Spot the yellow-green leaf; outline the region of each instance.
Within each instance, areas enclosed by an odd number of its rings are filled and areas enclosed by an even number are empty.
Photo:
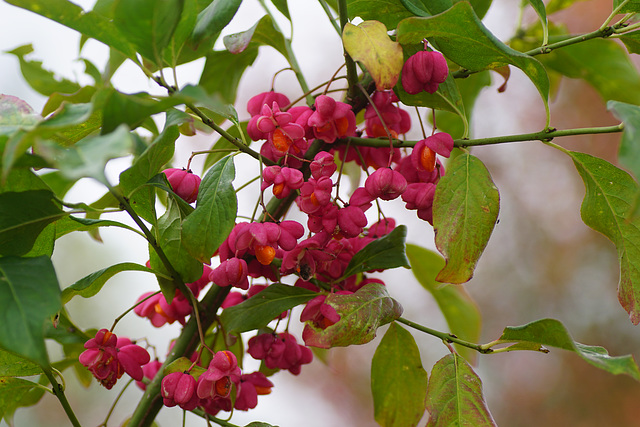
[[[345,49],[352,58],[363,63],[375,81],[377,90],[381,91],[393,88],[398,80],[403,64],[403,52],[400,45],[389,38],[385,25],[377,21],[365,21],[356,26],[348,23],[344,28],[342,37]]]

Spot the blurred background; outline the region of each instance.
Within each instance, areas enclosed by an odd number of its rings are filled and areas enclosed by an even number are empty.
[[[562,321],[577,342],[605,346],[611,355],[640,354],[640,334],[616,299],[619,270],[614,244],[583,224],[579,212],[585,187],[569,158],[537,141],[476,148],[471,150],[489,169],[501,195],[500,219],[472,280],[465,287],[477,303],[483,317],[481,343],[497,339],[505,326],[522,324],[548,317]],[[483,381],[487,403],[499,426],[609,426],[630,427],[640,425],[640,384],[627,377],[611,375],[590,365],[573,353],[553,349],[549,354],[518,352],[479,357],[475,369]],[[256,419],[285,427],[334,425],[360,427],[375,426],[370,388],[371,357],[386,328],[382,328],[377,339],[366,345],[329,350],[325,360],[304,366],[299,377],[282,371],[272,378],[275,385],[271,395],[260,397],[257,409],[247,413],[235,412],[231,421],[241,426]],[[106,62],[107,48],[92,40],[78,54],[79,34],[46,19],[0,1],[0,93],[21,97],[39,112],[47,100],[27,86],[21,75],[16,57],[3,52],[31,43],[35,49],[30,59],[42,60],[44,67],[65,78],[88,83],[80,57],[89,59],[100,67]],[[538,131],[544,127],[544,109],[535,88],[519,70],[513,68],[507,91],[498,93],[502,79],[493,74],[493,84],[480,94],[472,121],[474,138]],[[58,240],[53,259],[62,288],[93,272],[120,261],[146,262],[148,256],[146,242],[121,230],[103,229],[103,245],[78,232]],[[328,79],[342,63],[341,41],[314,0],[288,2],[294,24],[294,50],[311,87]],[[154,279],[145,274],[124,272],[111,279],[97,297],[87,300],[75,297],[67,307],[76,323],[87,328],[105,328],[143,293],[157,286]],[[560,129],[617,124],[597,92],[581,80],[563,79],[551,103],[552,125]],[[404,306],[404,317],[436,329],[448,329],[432,297],[421,288],[409,270],[395,269],[382,275],[392,296]],[[84,426],[101,424],[113,399],[126,382],[122,380],[109,393],[94,382],[87,390],[67,371],[68,398]],[[262,46],[259,58],[242,78],[236,106],[241,118],[246,118],[246,101],[253,95],[270,89],[273,74],[287,65],[272,48]],[[575,3],[571,8],[553,15],[549,19],[566,24],[572,33],[590,32],[599,27],[611,10],[611,0],[590,0]],[[131,313],[119,324],[115,333],[136,338],[146,337],[162,360],[169,342],[180,331],[176,324],[157,329]],[[69,424],[56,399],[48,395],[35,407],[17,410],[15,426],[63,426]],[[519,1],[495,0],[483,22],[500,40],[508,40],[516,31]],[[591,153],[615,163],[619,134],[565,138],[554,141],[570,149]],[[432,228],[405,210],[400,201],[383,202],[384,213],[409,226],[408,242],[434,248]],[[145,91],[162,94],[136,67],[127,62],[114,76],[114,86],[125,93]],[[217,137],[203,134],[178,140],[174,166],[183,167],[192,151],[208,148]],[[225,34],[246,30],[264,14],[257,1],[245,0]],[[420,348],[426,370],[449,351],[436,338],[412,331]],[[132,385],[118,404],[108,425],[120,425],[132,412],[142,392]],[[103,187],[85,179],[70,191],[67,200],[90,202],[102,197]],[[178,68],[179,84],[197,83],[204,62],[198,61]],[[296,99],[301,93],[291,73],[284,72],[277,79],[274,88]],[[257,174],[255,163],[237,158],[236,188]],[[181,425],[182,410],[164,407],[157,421],[160,426]],[[239,211],[249,215],[257,193],[255,185],[239,193]],[[107,166],[112,179],[130,163],[130,159],[117,159]],[[530,9],[524,16],[525,26],[538,19]],[[416,118],[409,140],[421,138]],[[188,425],[206,425],[203,420],[188,415]],[[202,173],[202,158],[192,164],[195,173]],[[93,0],[76,2],[88,10]],[[61,352],[53,343],[50,348],[54,357]],[[283,20],[280,25],[288,35],[290,26]],[[294,334],[302,329],[292,322]]]

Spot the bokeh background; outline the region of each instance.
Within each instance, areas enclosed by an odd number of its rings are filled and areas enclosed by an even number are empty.
[[[475,148],[471,151],[484,161],[501,193],[500,220],[471,281],[465,287],[477,303],[483,317],[482,343],[496,339],[506,325],[518,325],[546,317],[560,319],[578,342],[605,346],[612,355],[640,354],[640,330],[632,325],[617,300],[618,266],[614,244],[582,223],[579,210],[585,188],[568,157],[536,141]],[[631,427],[640,425],[640,384],[627,377],[610,375],[588,364],[574,354],[555,349],[549,354],[518,352],[479,357],[476,369],[483,381],[486,400],[499,426],[608,426]],[[256,419],[282,426],[375,426],[370,389],[370,362],[379,338],[366,345],[328,351],[325,362],[318,359],[295,377],[286,372],[275,374],[273,394],[260,397],[258,408],[248,413],[235,412],[232,422],[241,426]],[[107,48],[90,40],[79,54],[79,34],[43,18],[0,1],[0,52],[31,43],[35,51],[30,58],[43,61],[44,67],[64,77],[90,83],[78,58],[88,58],[100,67],[106,62]],[[482,137],[537,131],[544,127],[544,109],[534,86],[514,68],[505,93],[497,91],[503,80],[495,74],[493,84],[481,92],[472,121],[473,136]],[[88,274],[123,260],[144,263],[148,256],[145,241],[120,230],[102,230],[103,245],[78,232],[58,240],[53,259],[61,286],[65,287]],[[329,78],[343,61],[339,38],[315,1],[289,1],[294,23],[294,49],[311,87]],[[77,323],[88,328],[106,327],[144,292],[155,288],[154,279],[142,273],[120,273],[93,299],[74,298],[67,308]],[[594,89],[580,80],[563,79],[551,103],[552,125],[560,129],[617,124]],[[431,296],[424,291],[408,270],[397,269],[383,274],[391,294],[403,304],[406,318],[442,331],[447,326]],[[67,377],[69,399],[84,426],[99,425],[124,381],[108,393],[95,383],[83,389],[70,370]],[[270,47],[262,47],[259,58],[242,79],[236,106],[244,118],[246,101],[255,94],[270,89],[273,74],[287,65]],[[611,0],[580,1],[567,10],[551,16],[552,20],[565,23],[572,33],[587,32],[598,28],[611,9]],[[16,57],[0,53],[0,92],[23,98],[39,112],[46,99],[28,87],[21,76]],[[180,332],[176,324],[155,330],[146,320],[130,315],[118,325],[116,333],[136,338],[147,337],[161,359],[166,352],[169,340]],[[47,395],[37,407],[21,409],[15,415],[15,426],[63,426],[69,424],[56,399]],[[484,22],[502,41],[514,36],[520,1],[495,0]],[[619,134],[565,138],[555,141],[568,148],[597,155],[615,163]],[[383,203],[385,213],[409,225],[409,242],[433,248],[433,229],[396,201]],[[148,91],[162,95],[133,65],[126,63],[115,75],[113,83],[122,92]],[[247,30],[264,14],[257,1],[245,0],[226,33]],[[191,152],[208,147],[216,136],[203,134],[178,140],[174,166],[184,166]],[[411,331],[418,343],[426,370],[448,352],[436,338]],[[132,385],[117,406],[108,425],[118,426],[130,415],[142,393]],[[85,179],[69,192],[68,200],[90,202],[99,198],[106,190]],[[275,89],[295,98],[301,94],[291,73],[284,72],[276,80]],[[179,68],[180,84],[196,83],[204,62],[198,61]],[[236,187],[256,175],[256,164],[238,159]],[[157,422],[161,426],[181,425],[182,411],[164,408]],[[250,215],[257,192],[255,185],[240,193],[240,211]],[[112,179],[131,162],[126,158],[112,161],[107,168]],[[525,24],[535,22],[536,16],[529,10],[523,17]],[[204,421],[188,415],[188,425],[205,425]],[[421,138],[414,116],[414,128],[408,139]],[[201,173],[202,161],[196,157],[192,168]],[[76,2],[90,9],[92,0]],[[289,33],[288,24],[283,20],[280,25]],[[52,355],[61,351],[52,343]],[[302,329],[292,322],[294,334]]]

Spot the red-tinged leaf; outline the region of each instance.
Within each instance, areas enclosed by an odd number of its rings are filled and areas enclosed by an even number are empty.
[[[390,297],[384,285],[372,283],[364,286],[355,293],[348,295],[329,294],[324,303],[333,307],[341,318],[338,322],[324,329],[318,328],[308,322],[305,326],[303,333],[303,339],[306,345],[315,347],[326,348],[366,343],[375,338],[377,329],[381,326],[391,322],[401,316],[403,309],[397,301]]]
[[[264,45],[271,46],[288,59],[289,55],[287,51],[284,35],[275,27],[272,19],[269,15],[265,15],[252,27],[246,31],[225,36],[223,40],[225,46],[230,53],[239,53],[245,50],[252,42],[257,46]]]
[[[476,342],[480,339],[481,323],[481,314],[475,302],[462,285],[444,285],[437,283],[435,279],[438,272],[444,267],[445,263],[440,255],[427,249],[414,245],[407,245],[407,255],[410,260],[413,274],[422,286],[432,294],[449,326],[451,333],[462,339],[471,342]],[[473,365],[477,359],[478,351],[456,344],[456,350]]]
[[[615,375],[624,374],[640,381],[640,370],[632,355],[612,357],[603,347],[586,345],[574,341],[562,323],[553,319],[542,319],[525,325],[505,328],[499,340],[510,343],[514,342],[522,348],[528,344],[531,350],[539,350],[541,345],[559,348],[577,353],[581,357],[590,364]]]
[[[581,216],[585,224],[609,238],[616,246],[620,267],[620,280],[618,288],[618,297],[622,306],[629,314],[631,322],[637,325],[640,321],[640,217],[629,219],[632,207],[640,192],[640,188],[630,175],[605,160],[583,153],[569,152],[572,159],[585,184],[586,192],[581,208]]]
[[[419,422],[425,411],[425,404],[427,388],[427,373],[422,366],[419,349],[412,335],[396,323],[392,323],[379,344],[373,357],[371,372],[371,385],[374,402],[374,416],[379,425],[383,427],[413,427]]]
[[[494,427],[496,424],[486,405],[483,394],[481,380],[464,358],[454,353],[446,356],[437,362],[432,369],[427,392],[427,409],[431,415],[427,427],[473,426],[478,427]]]
[[[437,276],[436,280],[443,283],[464,283],[471,279],[477,262],[486,246],[498,217],[499,205],[499,194],[488,171],[482,162],[474,156],[464,154],[455,158],[445,175],[438,184],[433,202],[433,223],[436,234],[436,247],[446,258],[446,265]]]
[[[357,26],[347,23],[344,28],[342,38],[345,49],[353,59],[362,62],[375,81],[377,90],[381,91],[393,88],[398,80],[403,64],[403,52],[400,44],[391,40],[388,36],[386,26],[379,21],[364,21]]]
[[[19,129],[29,130],[36,126],[43,118],[35,112],[31,106],[19,98],[9,95],[0,94],[0,135],[9,135],[15,132]]]

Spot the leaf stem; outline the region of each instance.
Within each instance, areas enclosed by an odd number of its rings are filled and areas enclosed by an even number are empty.
[[[423,326],[411,321],[401,317],[395,320],[422,332],[435,336],[441,339],[446,343],[455,343],[459,345],[473,349],[479,352],[485,354],[492,353],[495,351],[488,347],[483,347],[482,345],[466,341],[459,338],[456,335],[439,331]]]
[[[616,15],[618,15],[621,9],[628,4],[630,0],[623,0],[611,13],[606,19],[600,28],[602,30],[608,27],[609,25]]]
[[[115,399],[110,408],[104,420],[98,427],[102,427],[102,426],[106,427],[108,426],[108,422],[117,404],[123,395],[124,393],[134,380],[135,379],[130,379],[127,383],[118,394]]]
[[[78,420],[69,403],[65,395],[63,386],[57,382],[51,368],[49,367],[43,367],[43,372],[50,382],[52,386],[53,393],[59,401],[68,417],[71,423],[75,427],[82,427]]]
[[[597,38],[607,38],[614,34],[624,24],[620,23],[613,26],[605,25],[598,29],[589,33],[578,35],[558,42],[540,46],[529,51],[523,52],[526,55],[533,56],[550,53],[554,50],[571,45]],[[464,78],[481,70],[472,70],[462,69],[452,73],[453,78]]]
[[[186,285],[179,273],[177,272],[164,252],[157,242],[155,237],[146,226],[141,219],[133,209],[126,198],[118,191],[114,187],[108,186],[110,192],[115,197],[145,235],[147,241],[156,253],[169,274],[177,289],[181,291],[184,296],[188,295],[191,291]]]
[[[615,133],[624,131],[624,125],[621,123],[617,125],[601,127],[577,128],[572,129],[558,130],[552,128],[537,132],[513,135],[500,136],[474,139],[458,139],[454,140],[454,146],[459,148],[515,142],[536,141],[548,142],[557,137],[561,137],[578,135],[597,134]],[[389,139],[371,138],[365,138],[349,137],[340,141],[345,144],[347,140],[354,146],[384,147],[389,145]],[[394,147],[414,147],[419,141],[408,141],[396,140],[392,143]]]
[[[248,154],[258,160],[262,159],[265,164],[274,165],[275,163],[268,159],[263,157],[257,152],[251,149],[241,141],[230,134],[216,123],[197,107],[191,103],[186,103],[185,101],[184,105],[200,118],[203,123],[215,131],[224,138],[238,148],[238,150]],[[166,83],[162,78],[152,76],[151,78],[160,86],[166,89],[170,96],[176,92],[175,88]]]
[[[339,36],[341,35],[341,29],[337,22],[336,18],[333,17],[330,8],[326,2],[325,0],[318,0],[319,4],[320,4],[331,23]]]
[[[358,77],[355,63],[345,49],[344,51],[345,62],[347,73],[348,88],[346,101],[353,105],[358,93]],[[340,21],[340,29],[341,27],[340,35],[341,37],[348,20],[347,0],[338,0],[338,9]]]

